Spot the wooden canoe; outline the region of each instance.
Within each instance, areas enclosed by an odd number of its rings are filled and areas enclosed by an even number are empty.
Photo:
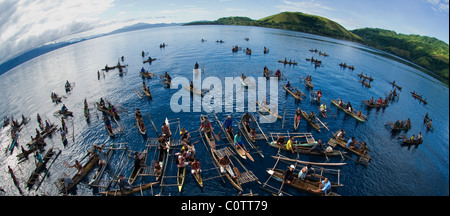
[[[232,178],[230,174],[227,172],[224,174],[226,177],[235,188],[240,191],[243,191],[242,187],[237,177],[236,178]],[[220,167],[219,159],[220,161],[220,159],[216,152],[216,150],[211,148],[211,152],[214,162],[216,163],[217,167]],[[237,175],[236,172],[235,175]],[[230,159],[231,161],[231,158]]]
[[[178,189],[180,193],[181,193],[184,183],[186,175],[186,167],[180,167],[182,168],[178,168],[177,175],[177,179]]]
[[[246,135],[250,142],[255,143],[257,139],[258,140],[264,140],[268,141],[268,139],[260,127],[259,124],[255,118],[249,113],[248,112],[249,120],[249,125],[252,121],[256,127],[254,126],[257,131],[258,129],[260,133],[256,133],[254,138],[250,135],[250,131],[248,131],[243,122],[243,119],[245,114],[242,115],[240,123],[243,129],[244,135]]]
[[[370,82],[374,80],[372,77],[368,77],[367,75],[362,75],[362,73],[357,75],[361,78],[364,78],[370,81]]]
[[[290,89],[286,87],[286,85],[283,85],[283,89],[285,90],[292,95],[295,99],[300,100],[304,99],[300,96],[299,96],[292,92],[292,90],[290,90],[294,88],[295,87],[290,87],[292,88]],[[301,90],[300,93],[302,94]]]
[[[347,148],[346,146],[347,142],[344,140],[340,139],[336,139],[336,137],[334,133],[333,132],[333,137],[335,138],[330,138],[330,140],[328,142],[329,145],[333,147],[334,147],[337,145],[359,156],[359,163],[367,165],[371,158],[368,154],[364,154],[357,150],[358,149],[351,148]]]
[[[141,171],[142,165],[137,169],[135,168],[137,167],[134,167],[132,173],[130,174],[129,181],[130,185],[132,185]],[[147,156],[148,156],[148,152],[143,153],[145,154],[144,157],[145,157],[144,164],[146,164]]]
[[[319,123],[315,122],[309,118],[309,116],[306,112],[302,110],[302,112],[301,110],[303,116],[306,120],[316,131],[320,132],[320,127]]]
[[[371,87],[370,83],[366,83],[361,80],[357,82],[361,83],[363,86],[364,86],[368,88],[372,88]]]
[[[151,78],[150,79],[153,77],[156,77],[156,74],[148,72],[148,71],[145,72],[139,71],[139,73],[142,77],[143,76],[147,78]]]
[[[143,128],[140,127],[140,121],[144,122],[143,121],[143,118],[136,118],[135,116],[135,118],[137,122],[137,126],[139,130],[139,132],[143,135],[147,134],[146,133],[146,129],[145,124]]]
[[[285,183],[287,185],[300,190],[316,195],[325,195],[321,193],[315,193],[310,190],[315,190],[319,189],[319,187],[317,183],[309,182],[304,181],[296,179],[296,180],[290,183],[291,184]],[[273,169],[269,169],[267,170],[266,170],[268,174],[272,176],[275,179],[279,181],[282,181],[283,179],[283,171],[278,169],[271,170]],[[334,192],[329,192],[328,191],[327,196],[340,196],[340,195]]]
[[[365,119],[363,115],[362,116],[358,116],[355,112],[351,112],[347,109],[343,107],[341,107],[337,101],[333,99],[331,99],[332,103],[340,109],[343,110],[343,111],[351,116],[361,122],[365,122]]]
[[[296,152],[302,154],[306,154],[320,156],[340,156],[345,153],[338,150],[334,150],[331,152],[321,153],[314,151],[310,151],[311,147],[312,146],[296,146],[296,144],[294,144],[294,152]],[[271,147],[278,148],[279,148],[284,151],[288,151],[286,148],[286,144],[282,146],[278,145],[274,140],[274,142],[270,142],[268,143]],[[309,145],[308,143],[307,145]]]
[[[208,136],[208,133],[205,131],[203,132],[208,143],[210,147],[214,149],[216,148],[215,143],[214,135],[212,125],[211,126],[211,136]],[[204,117],[202,114],[200,117],[201,122],[203,122]]]
[[[136,193],[150,189],[154,185],[158,184],[158,182],[151,182],[153,183],[142,184],[144,185],[135,186],[130,190],[125,190],[123,191],[123,195],[129,195],[135,193]],[[118,190],[114,190],[101,192],[99,193],[101,194],[109,196],[122,196],[122,191],[121,193],[120,189],[116,189]]]
[[[143,63],[151,63],[151,62],[156,60],[156,58],[152,58],[154,59],[149,58],[149,59],[143,61]]]
[[[384,102],[381,104],[377,103],[379,102],[375,103],[371,103],[367,100],[363,100],[361,101],[367,105],[367,107],[374,108],[383,108],[388,106],[389,105],[388,103],[384,103]]]
[[[120,117],[117,111],[113,113],[112,111],[108,110],[109,109],[105,106],[100,105],[100,103],[98,102],[96,102],[97,108],[100,112],[101,111],[106,114],[114,118],[118,119]]]
[[[277,61],[280,63],[292,65],[296,65],[299,63],[295,62],[289,62],[282,60]]]
[[[270,109],[268,109],[265,105],[261,105],[257,100],[256,104],[257,102],[258,107],[260,107],[260,109],[266,112],[267,112],[273,116],[279,119],[283,119],[282,118],[278,113],[273,113],[275,112],[270,111]]]
[[[403,145],[417,145],[423,143],[423,139],[419,140],[413,140],[407,139],[403,139],[402,142]]]
[[[151,92],[147,91],[144,89],[143,90],[144,95],[145,95],[151,99],[152,97],[152,96]]]
[[[201,172],[199,172],[191,175],[195,176],[194,177],[196,181],[199,185],[201,187],[203,187],[203,182],[201,174]]]
[[[186,90],[191,91],[189,92],[194,93],[201,96],[202,98],[204,95],[204,93],[203,92],[196,89],[195,87],[191,89],[190,87],[185,85],[186,86],[184,86]]]
[[[79,175],[76,174],[72,177],[73,183],[69,185],[68,184],[67,191],[69,191],[73,188],[85,178],[97,165],[100,158],[99,155],[95,154],[95,155],[90,157],[89,161],[83,166],[83,172]],[[64,184],[60,189],[60,193],[64,193],[65,191]]]
[[[409,127],[405,127],[407,126],[399,128],[395,128],[395,127],[394,123],[390,122],[388,122],[384,125],[390,128],[388,129],[391,129],[391,131],[402,131],[402,130],[407,131],[411,128]]]
[[[392,87],[395,87],[401,91],[402,89],[403,88],[399,86],[395,83],[391,82],[388,82],[392,85],[394,86]]]
[[[427,104],[427,103],[426,99],[423,99],[422,96],[417,94],[413,92],[410,92],[414,98],[418,99],[419,100],[425,104]]]
[[[234,143],[234,139],[231,136],[226,130],[221,123],[216,114],[215,117],[218,123],[221,127],[222,131],[226,136],[227,139],[229,143],[234,149],[239,156],[243,159],[247,159],[247,158],[253,162],[254,162],[254,160],[252,156],[247,152],[243,149],[242,148],[238,148]]]
[[[47,163],[53,156],[56,152],[52,150],[54,149],[52,148],[50,148],[46,153],[44,156],[42,164],[41,162],[39,162],[37,163],[36,168],[32,173],[28,180],[27,181],[27,187],[30,188],[35,184],[39,177],[40,172],[44,169]]]

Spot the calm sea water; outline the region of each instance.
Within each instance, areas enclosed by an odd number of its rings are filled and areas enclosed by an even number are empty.
[[[8,165],[12,168],[25,194],[59,195],[54,182],[65,173],[71,176],[77,171],[64,165],[64,161],[72,163],[77,159],[81,159],[92,144],[128,143],[128,149],[143,151],[147,140],[156,136],[150,121],[146,118],[147,138],[143,137],[135,126],[134,112],[137,107],[144,114],[149,113],[159,131],[165,117],[169,119],[179,118],[180,125],[190,131],[198,129],[200,112],[174,113],[170,108],[169,100],[175,92],[185,90],[180,86],[176,89],[164,89],[159,79],[146,80],[153,94],[153,100],[140,100],[134,92],[135,87],[139,89],[143,80],[137,71],[142,67],[159,75],[167,71],[173,78],[180,76],[192,80],[192,69],[196,61],[206,70],[202,77],[217,76],[224,86],[224,77],[239,76],[243,73],[256,78],[262,76],[264,65],[273,71],[280,69],[290,82],[308,95],[301,103],[295,103],[294,98],[286,94],[282,87],[286,80],[279,80],[278,104],[280,115],[287,111],[284,129],[281,121],[261,125],[265,133],[276,132],[293,132],[293,113],[298,106],[307,111],[317,111],[317,105],[310,102],[309,92],[300,81],[299,77],[313,76],[314,90],[322,89],[323,99],[334,114],[323,120],[331,131],[323,129],[318,134],[303,119],[297,132],[311,132],[315,138],[327,142],[334,132],[342,128],[346,130],[348,135],[367,142],[372,159],[367,167],[346,159],[347,165],[339,167],[343,186],[335,191],[344,196],[419,196],[423,195],[448,196],[449,186],[449,89],[437,80],[413,68],[386,57],[385,53],[354,43],[296,32],[266,28],[226,26],[177,26],[134,31],[92,39],[55,50],[26,62],[0,76],[0,116],[13,116],[17,119],[22,114],[32,119],[20,132],[19,145],[25,146],[37,128],[36,113],[60,126],[60,120],[53,116],[53,112],[61,108],[61,104],[56,105],[50,101],[51,91],[64,95],[64,84],[66,80],[76,83],[75,88],[62,101],[75,115],[66,122],[70,132],[68,145],[64,147],[58,133],[46,139],[47,149],[52,146],[62,149],[62,153],[49,170],[49,174],[38,191],[26,189],[26,181],[36,165],[31,155],[29,160],[18,165],[16,155],[21,151],[17,149],[11,154],[4,151],[10,143],[9,127],[3,128],[0,135],[1,158],[0,163],[1,188],[5,189],[7,195],[20,195],[8,172]],[[227,181],[216,178],[205,181],[203,191],[196,183],[193,177],[188,175],[181,195],[208,196],[235,195],[239,192]],[[119,107],[121,117],[120,122],[125,132],[112,140],[106,132],[99,112],[95,108],[93,103],[104,97]],[[256,144],[264,154],[265,159],[254,153],[255,162],[241,161],[246,168],[254,173],[262,184],[270,176],[264,171],[274,166],[275,160],[270,157],[278,151],[261,141]],[[398,101],[392,103],[384,110],[367,110],[360,100],[382,97],[393,87],[388,83],[393,80],[403,87]],[[341,98],[352,103],[355,109],[361,109],[368,117],[367,123],[359,123],[332,105],[331,98]],[[204,172],[203,179],[217,176],[205,145],[200,142],[195,144]],[[387,121],[402,120],[411,119],[412,127],[407,133],[393,134],[383,126]],[[423,133],[424,143],[418,146],[404,147],[399,144],[397,137],[401,135],[409,135]],[[124,64],[129,64],[126,73],[121,77],[116,70],[103,73],[97,80],[97,71],[107,65],[115,65],[121,56],[125,57]],[[257,182],[243,184],[244,193],[252,192],[262,195],[272,195],[261,188]],[[76,195],[96,195],[98,191],[87,187],[87,178],[77,186]],[[179,195],[177,187],[170,186],[164,187],[154,186],[153,194]],[[357,73],[371,74],[374,80],[370,89],[361,86]],[[111,175],[119,163],[121,152],[115,152],[105,175]],[[232,115],[235,131],[242,112],[217,113],[221,121],[227,115]],[[427,131],[422,122],[427,111],[433,120],[434,131]],[[88,124],[83,116],[83,101],[85,97],[89,103],[91,120]],[[158,59],[150,65],[142,63],[141,50]],[[231,53],[233,45],[252,49],[253,53],[250,57],[243,52]],[[424,105],[410,95],[411,90],[424,95],[429,104]],[[312,56],[322,61],[322,66],[316,69],[304,59]],[[277,61],[285,58],[292,59],[299,63],[296,67],[285,66]],[[170,159],[166,176],[176,176],[176,165]],[[325,158],[300,155],[300,159],[323,162]],[[285,186],[282,190],[294,195],[308,195]],[[327,53],[330,57],[323,57],[309,51],[312,47]],[[337,65],[342,62],[355,66],[355,70],[342,69]],[[130,161],[124,171],[125,177],[131,173],[132,162]],[[144,183],[154,181],[151,176],[136,180]],[[272,179],[267,183],[278,188],[280,183]],[[166,178],[165,184],[175,184],[175,178]],[[288,164],[279,162],[277,168],[285,169]],[[271,51],[267,54],[262,54],[264,45]],[[330,158],[330,162],[341,162],[341,158]],[[166,48],[160,49],[158,44],[167,43]],[[283,152],[283,154],[294,159],[295,155]],[[214,41],[222,39],[226,43],[218,44]],[[147,191],[143,195],[151,195],[152,191]],[[224,140],[217,144],[226,144]],[[236,91],[242,90],[239,85]],[[152,152],[149,161],[154,157]],[[202,38],[208,41],[202,43]]]

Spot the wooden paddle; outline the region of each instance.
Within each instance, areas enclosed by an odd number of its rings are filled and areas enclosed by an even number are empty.
[[[233,166],[233,170],[236,174],[236,177],[239,177],[241,173],[240,173],[239,169],[235,166],[230,158],[229,159],[230,161]]]

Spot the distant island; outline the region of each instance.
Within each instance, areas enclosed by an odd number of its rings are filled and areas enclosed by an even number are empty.
[[[258,20],[254,20],[247,17],[227,17],[221,18],[215,21],[197,21],[184,24],[185,25],[232,25],[253,26],[274,28],[297,31],[330,37],[359,43],[382,50],[407,60],[420,66],[432,72],[448,85],[449,77],[449,45],[438,39],[426,36],[398,34],[393,31],[375,28],[362,28],[349,31],[339,24],[326,18],[299,12],[283,12],[278,14],[266,17]]]

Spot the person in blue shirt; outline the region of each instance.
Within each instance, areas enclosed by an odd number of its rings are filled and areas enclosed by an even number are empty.
[[[248,152],[241,138],[242,138],[241,133],[242,132],[238,131],[234,138],[234,145],[239,148],[243,149],[247,152]]]
[[[43,160],[41,154],[38,152],[36,152],[35,155],[35,161],[36,165],[39,163],[43,163]]]
[[[288,81],[286,85],[286,88],[290,89],[291,87],[291,85],[289,81]]]
[[[349,139],[346,145],[347,148],[351,148],[349,147],[355,145],[353,143],[355,138],[353,137],[350,139]]]
[[[230,133],[231,136],[232,134],[232,120],[230,115],[228,115],[227,120],[226,118],[222,124],[222,128],[223,126],[229,134]]]
[[[145,70],[143,66],[141,69],[142,74],[143,73],[145,73]]]
[[[64,113],[68,110],[66,106],[65,105],[64,103],[61,109],[61,112]]]
[[[310,189],[312,192],[317,193],[321,193],[325,195],[326,195],[330,192],[331,188],[331,183],[328,178],[325,178],[320,184],[318,189],[314,190]]]

